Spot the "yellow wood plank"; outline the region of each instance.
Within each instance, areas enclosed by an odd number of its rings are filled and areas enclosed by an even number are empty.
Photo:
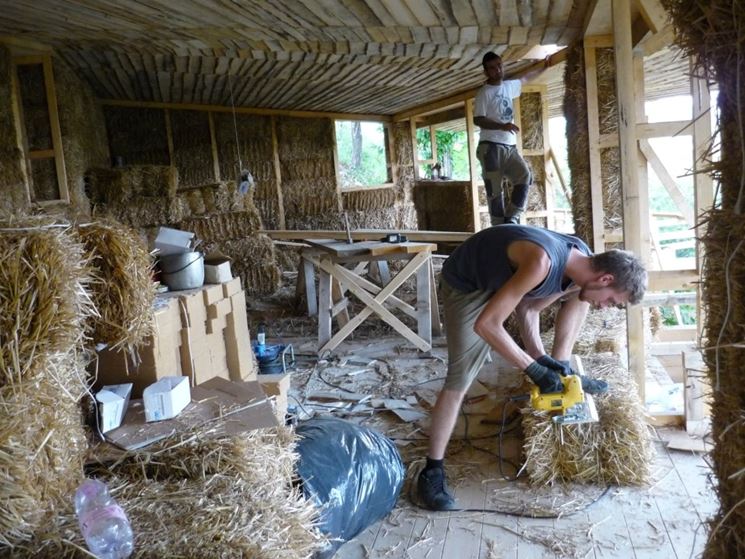
[[[61,202],[70,202],[67,180],[60,124],[59,120],[58,105],[51,56],[46,54],[43,58],[43,68],[50,124],[52,137],[52,141],[55,154],[55,165],[60,198]]]
[[[601,165],[599,143],[599,113],[597,79],[597,69],[595,48],[585,46],[584,51],[588,129],[591,201],[592,211],[593,246],[594,252],[601,252],[605,251],[604,226],[604,213],[602,189]]]
[[[479,193],[479,183],[478,170],[480,167],[476,155],[476,151],[475,128],[473,120],[473,101],[469,100],[465,102],[465,114],[467,141],[469,164],[470,189],[471,209],[471,222],[473,231],[478,232],[481,228],[481,223]]]
[[[276,128],[276,119],[274,115],[271,119],[272,143],[274,178],[278,208],[278,223],[280,228],[285,228],[286,221],[283,198],[281,172],[281,168],[279,154],[278,140]]]

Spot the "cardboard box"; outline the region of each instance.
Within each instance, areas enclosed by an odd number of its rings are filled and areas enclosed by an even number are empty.
[[[127,410],[132,390],[132,383],[123,383],[125,384],[111,385],[104,386],[96,395],[96,400],[98,404],[99,419],[99,428],[102,433],[106,433],[116,428],[121,424]]]
[[[225,317],[232,312],[232,303],[231,299],[222,299],[210,305],[207,308],[207,318],[210,319]],[[244,311],[245,313],[245,306]]]
[[[208,307],[224,299],[223,290],[222,285],[207,285],[203,287],[204,306]]]
[[[188,377],[182,376],[166,377],[147,387],[143,392],[143,402],[146,422],[160,421],[175,417],[189,404],[191,397]]]
[[[183,231],[166,227],[160,227],[154,243],[154,247],[159,250],[159,255],[167,255],[187,252],[191,252],[194,246],[195,234],[192,232]]]
[[[259,374],[257,379],[263,390],[266,395],[274,397],[274,406],[275,414],[279,422],[284,425],[288,407],[288,397],[291,381],[291,373],[284,373],[282,374]]]
[[[233,295],[241,291],[241,282],[240,277],[236,277],[226,283],[222,284],[223,291],[223,295],[225,298],[229,298]]]
[[[204,260],[205,283],[212,284],[220,284],[229,282],[232,278],[230,258],[226,256],[209,256]]]
[[[227,317],[224,335],[226,346],[226,354],[231,381],[243,381],[256,380],[258,369],[258,365],[251,346],[251,342],[246,313],[245,292],[241,291],[230,297],[232,311]]]
[[[122,426],[106,434],[107,440],[118,447],[128,450],[134,450],[180,432],[185,432],[209,421],[211,434],[216,437],[236,435],[256,429],[276,427],[278,423],[271,406],[258,382],[235,383],[221,379],[213,379],[191,390],[192,401],[176,418],[150,423],[145,422],[144,407],[141,400],[132,401]]]
[[[181,354],[181,324],[178,300],[173,298],[161,298],[159,295],[156,299],[157,308],[154,312],[153,334],[133,352],[115,351],[105,348],[97,352],[97,361],[92,362],[91,371],[96,377],[95,388],[99,389],[105,385],[113,385],[132,382],[132,398],[140,398],[145,387],[167,376],[178,376],[183,374]]]

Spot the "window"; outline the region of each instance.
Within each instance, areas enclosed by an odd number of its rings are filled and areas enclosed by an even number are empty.
[[[418,177],[425,179],[458,180],[470,180],[470,169],[468,151],[468,141],[467,137],[465,119],[461,118],[425,127],[418,127],[416,136],[417,140],[417,162],[419,166]],[[433,157],[433,146],[437,156]]]
[[[336,120],[335,129],[338,164],[338,177],[342,189],[354,189],[378,187],[392,182],[389,160],[388,133],[383,123],[379,122]]]

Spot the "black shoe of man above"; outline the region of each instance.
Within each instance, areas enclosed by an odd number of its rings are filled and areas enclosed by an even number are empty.
[[[455,501],[448,489],[444,469],[441,467],[424,468],[420,473],[418,479],[418,495],[425,507],[430,510],[437,511],[447,511],[456,509]]]
[[[537,363],[553,370],[564,376],[578,374],[571,367],[569,361],[563,361],[556,360],[548,355],[543,355],[536,360]],[[584,376],[580,376],[583,392],[594,395],[608,392],[609,386],[606,381],[599,379],[594,379]]]

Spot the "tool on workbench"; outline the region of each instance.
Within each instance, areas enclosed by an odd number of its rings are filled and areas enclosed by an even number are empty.
[[[554,423],[561,424],[572,424],[598,422],[597,410],[591,394],[586,394],[582,388],[581,377],[577,375],[567,375],[561,377],[563,388],[562,392],[542,394],[537,386],[532,386],[530,398],[531,404],[534,409],[547,411],[552,414]]]
[[[394,243],[403,243],[409,241],[405,235],[398,233],[389,233],[384,237],[380,239],[381,242]]]

